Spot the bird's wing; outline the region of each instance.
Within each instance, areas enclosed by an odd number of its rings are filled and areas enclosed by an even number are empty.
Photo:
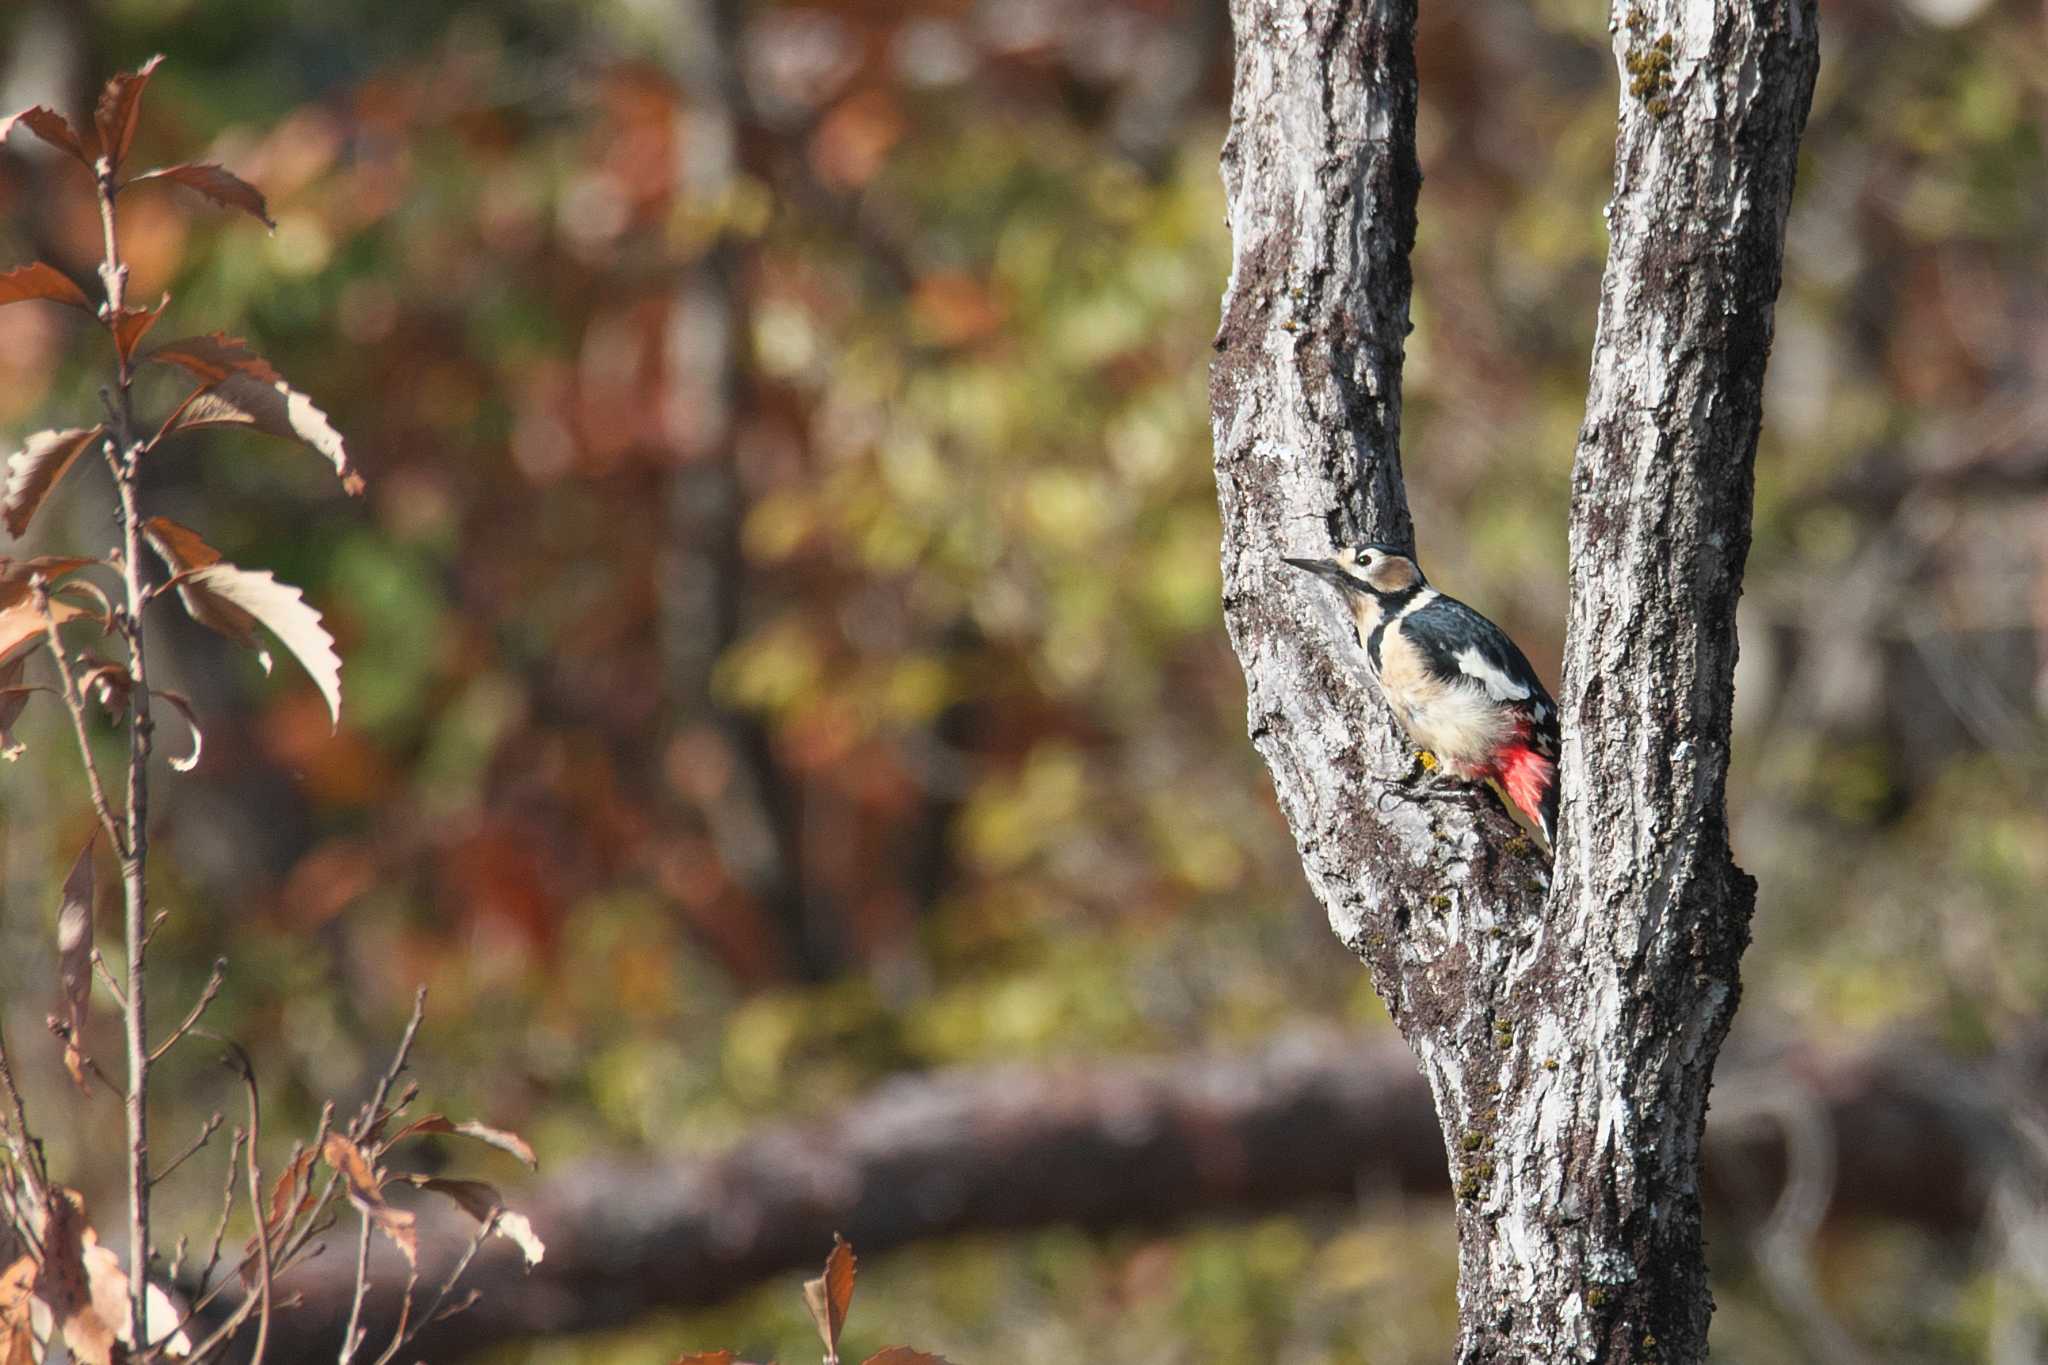
[[[1556,705],[1524,654],[1498,626],[1459,600],[1439,595],[1407,615],[1401,624],[1439,676],[1462,679],[1483,689],[1494,702],[1526,705],[1540,722],[1555,719]]]

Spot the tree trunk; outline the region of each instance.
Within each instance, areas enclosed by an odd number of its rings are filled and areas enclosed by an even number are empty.
[[[1363,960],[1428,1080],[1449,1152],[1460,1237],[1460,1361],[1692,1361],[1704,1358],[1709,1310],[1698,1209],[1699,1150],[1712,1064],[1734,1009],[1754,887],[1729,856],[1723,800],[1735,654],[1734,615],[1749,538],[1756,431],[1795,160],[1819,56],[1813,0],[1617,0],[1611,26],[1622,86],[1611,232],[1586,421],[1573,466],[1570,615],[1563,690],[1563,814],[1555,872],[1500,810],[1383,800],[1412,759],[1329,594],[1278,561],[1364,540],[1413,543],[1399,464],[1400,382],[1417,193],[1413,0],[1233,0],[1238,45],[1232,123],[1222,156],[1235,249],[1211,384],[1228,626],[1248,680],[1250,727],[1333,929]]]

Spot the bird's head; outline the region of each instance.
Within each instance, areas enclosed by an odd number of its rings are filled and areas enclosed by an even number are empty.
[[[1346,594],[1368,594],[1376,598],[1386,598],[1409,592],[1423,584],[1423,576],[1414,559],[1400,550],[1380,543],[1339,549],[1332,557],[1319,559],[1283,557],[1283,562],[1328,580]]]

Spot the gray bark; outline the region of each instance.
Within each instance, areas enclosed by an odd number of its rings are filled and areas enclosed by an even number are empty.
[[[1460,1237],[1460,1361],[1702,1360],[1710,1311],[1698,1213],[1699,1146],[1713,1062],[1735,1006],[1754,887],[1729,856],[1723,800],[1735,652],[1734,610],[1749,539],[1753,459],[1794,164],[1819,56],[1813,0],[1617,0],[1611,27],[1622,89],[1615,191],[1587,418],[1573,465],[1570,616],[1563,687],[1563,814],[1555,872],[1500,810],[1384,800],[1412,759],[1328,594],[1278,561],[1361,539],[1413,544],[1399,466],[1400,382],[1417,193],[1413,0],[1233,0],[1237,51],[1232,126],[1222,154],[1235,252],[1211,384],[1228,626],[1248,680],[1250,727],[1333,929],[1363,960],[1428,1079],[1449,1152]]]

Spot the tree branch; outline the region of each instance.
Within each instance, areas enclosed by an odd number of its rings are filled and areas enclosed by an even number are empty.
[[[1446,1162],[1424,1084],[1402,1044],[1327,1032],[1290,1035],[1251,1055],[1033,1068],[1013,1067],[901,1078],[815,1124],[759,1130],[722,1155],[654,1163],[596,1162],[568,1172],[517,1200],[549,1247],[546,1261],[529,1275],[508,1243],[491,1241],[468,1273],[486,1310],[425,1329],[415,1349],[439,1361],[515,1338],[616,1327],[650,1311],[716,1304],[775,1274],[812,1267],[837,1230],[871,1254],[957,1233],[1076,1224],[1095,1229],[1170,1225],[1220,1214],[1281,1210],[1376,1193],[1436,1197],[1447,1188]],[[2011,1096],[2048,1081],[2048,1053],[2028,1056],[2022,1074],[2005,1077],[1998,1058],[1969,1063],[1894,1039],[1857,1053],[1795,1046],[1756,1050],[1770,1061],[1733,1066],[1718,1089],[1707,1193],[1741,1227],[1767,1228],[1791,1186],[1811,1187],[1775,1114],[1794,1096],[1831,1149],[1834,1172],[1826,1215],[1891,1218],[1965,1235],[1980,1224],[1994,1182],[2024,1159]],[[355,1268],[347,1257],[316,1259],[281,1280],[306,1302],[272,1323],[277,1359],[321,1359],[333,1354],[353,1294]],[[469,1247],[474,1228],[423,1204],[420,1276],[438,1276]],[[391,1332],[405,1265],[380,1244],[361,1326],[372,1337]]]

